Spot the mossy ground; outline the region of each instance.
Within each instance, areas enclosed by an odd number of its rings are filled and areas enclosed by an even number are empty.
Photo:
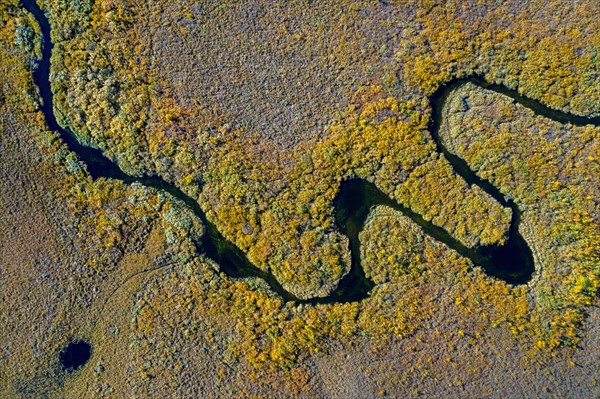
[[[468,86],[454,95],[449,104],[444,136],[451,147],[524,209],[524,234],[535,251],[539,276],[528,286],[511,287],[490,277],[443,245],[435,243],[402,215],[382,207],[373,210],[361,236],[364,270],[377,283],[370,298],[358,303],[309,306],[284,303],[259,280],[231,280],[194,248],[193,241],[204,233],[200,222],[175,199],[155,190],[104,179],[92,181],[85,168],[44,125],[29,67],[39,50],[36,22],[12,1],[1,2],[0,171],[0,391],[5,397],[516,397],[600,397],[598,326],[598,128],[571,128],[536,117],[501,96]],[[366,177],[391,196],[447,229],[467,245],[501,241],[508,222],[506,212],[486,194],[466,185],[436,151],[427,129],[429,112],[425,96],[450,77],[479,72],[555,107],[582,114],[598,111],[597,57],[600,29],[593,3],[506,4],[355,2],[343,13],[338,4],[297,2],[239,7],[226,2],[211,10],[181,3],[176,13],[169,4],[102,2],[46,2],[56,43],[53,66],[57,113],[83,138],[116,157],[125,170],[157,172],[197,197],[211,220],[259,266],[272,271],[285,287],[305,297],[327,294],[347,268],[345,240],[334,228],[331,202],[343,177]],[[212,103],[209,87],[236,78],[237,70],[219,76],[209,62],[206,75],[185,57],[219,54],[219,48],[196,49],[210,44],[195,39],[207,12],[213,24],[241,23],[213,39],[224,41],[229,57],[240,62],[244,51],[256,52],[253,61],[260,64],[265,47],[276,42],[282,68],[248,74],[257,91],[226,87],[226,101]],[[95,350],[89,364],[70,376],[56,364],[60,349],[71,337],[89,339]],[[323,73],[308,77],[299,103],[310,115],[282,112],[288,93],[276,76],[308,68]],[[233,18],[241,11],[260,10],[256,19],[269,29],[256,33],[248,23],[255,17]],[[258,51],[229,43],[227,37],[257,42]],[[289,124],[293,139],[278,131]],[[319,93],[321,85],[333,87],[331,93]],[[299,64],[288,63],[297,50]],[[273,90],[271,106],[265,90]]]

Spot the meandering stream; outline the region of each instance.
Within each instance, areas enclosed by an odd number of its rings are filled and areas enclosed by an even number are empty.
[[[558,122],[579,125],[591,124],[600,125],[600,118],[582,117],[551,109],[506,87],[489,83],[479,77],[456,79],[440,88],[431,96],[432,116],[429,128],[438,149],[449,161],[456,172],[470,184],[479,186],[503,206],[512,209],[512,218],[509,231],[509,237],[504,245],[467,248],[442,228],[424,220],[422,216],[397,203],[371,183],[360,179],[354,179],[343,182],[334,203],[336,224],[339,230],[350,239],[351,267],[349,272],[339,283],[335,291],[326,297],[301,300],[285,290],[273,275],[258,268],[249,262],[244,253],[231,242],[225,239],[214,225],[208,220],[197,202],[174,185],[156,176],[131,176],[123,172],[116,163],[105,157],[100,150],[81,145],[73,133],[58,124],[53,109],[53,98],[49,79],[50,61],[53,45],[51,41],[49,21],[34,0],[22,0],[25,9],[32,13],[40,26],[43,38],[43,53],[38,66],[32,73],[43,102],[41,108],[50,129],[58,132],[70,150],[76,153],[94,179],[102,177],[122,180],[126,183],[138,182],[144,185],[165,191],[184,202],[200,218],[207,228],[207,232],[203,237],[199,250],[218,264],[223,272],[234,278],[249,277],[259,277],[266,281],[272,290],[285,300],[303,303],[325,303],[358,301],[367,297],[375,284],[366,277],[360,259],[360,245],[358,237],[371,208],[377,205],[389,206],[401,212],[422,227],[423,231],[433,238],[447,245],[480,266],[490,275],[514,284],[520,284],[529,281],[534,270],[534,263],[531,250],[519,232],[521,212],[512,200],[507,200],[492,183],[479,177],[469,166],[466,161],[451,153],[445,148],[439,135],[442,111],[446,100],[451,92],[462,85],[469,83],[507,96],[538,114]]]

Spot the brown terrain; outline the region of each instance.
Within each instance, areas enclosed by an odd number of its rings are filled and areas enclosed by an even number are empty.
[[[443,110],[440,134],[445,145],[517,204],[523,214],[522,233],[533,252],[536,270],[528,284],[512,285],[486,274],[480,267],[429,236],[409,218],[386,206],[373,207],[359,236],[362,267],[375,286],[362,301],[319,304],[286,302],[260,278],[231,278],[196,245],[209,234],[199,217],[180,201],[164,191],[114,179],[92,179],[87,168],[45,124],[31,70],[40,54],[40,33],[34,18],[12,0],[0,0],[0,398],[432,398],[600,398],[600,232],[599,225],[600,127],[560,124],[537,114],[503,95],[468,84],[451,93]],[[467,247],[504,241],[510,212],[477,186],[469,185],[436,150],[429,128],[430,94],[452,78],[478,74],[558,110],[589,117],[600,114],[600,25],[595,2],[520,2],[354,1],[224,2],[52,1],[40,2],[51,23],[54,46],[51,77],[57,118],[83,141],[99,148],[129,173],[151,173],[175,184],[199,203],[206,217],[260,269],[271,273],[286,290],[302,298],[325,297],[333,291],[349,267],[348,239],[335,226],[332,203],[342,180],[359,176],[374,183],[386,194],[448,232]],[[60,354],[70,342],[86,340],[92,347],[91,359],[73,371],[61,365]]]

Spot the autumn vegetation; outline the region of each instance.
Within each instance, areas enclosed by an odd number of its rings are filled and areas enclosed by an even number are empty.
[[[231,279],[197,248],[205,231],[200,220],[182,202],[159,190],[109,179],[93,180],[82,163],[45,124],[31,72],[40,54],[40,34],[36,21],[13,0],[0,1],[0,152],[2,179],[0,270],[0,295],[0,391],[11,397],[272,397],[343,397],[343,382],[335,380],[338,354],[352,371],[348,381],[365,377],[366,397],[419,397],[447,391],[449,397],[493,397],[495,387],[486,374],[496,361],[500,375],[494,383],[513,395],[542,392],[548,385],[561,397],[580,388],[592,396],[598,392],[597,297],[600,273],[600,235],[598,227],[599,126],[567,126],[536,115],[504,96],[470,85],[461,86],[448,98],[440,131],[445,145],[517,204],[523,213],[522,233],[535,254],[536,274],[528,285],[512,286],[486,275],[479,267],[429,236],[403,214],[382,206],[372,209],[360,235],[362,268],[375,285],[369,297],[359,302],[312,305],[282,301],[262,279]],[[580,115],[597,115],[600,109],[598,6],[593,3],[479,2],[303,2],[220,3],[50,0],[41,3],[51,22],[54,47],[51,76],[56,116],[87,145],[98,147],[129,174],[157,174],[197,199],[210,221],[258,267],[272,273],[285,289],[304,299],[328,295],[351,266],[347,238],[334,226],[333,201],[343,180],[354,177],[366,178],[395,200],[442,228],[467,246],[501,244],[505,240],[512,213],[479,188],[466,183],[437,150],[428,128],[431,117],[428,96],[450,79],[476,73],[553,107]],[[73,335],[90,337],[96,348],[90,365],[71,377],[58,372],[52,356]],[[28,230],[7,227],[36,223],[47,227],[24,245]],[[514,391],[520,380],[531,390]],[[31,342],[21,346],[23,330]]]

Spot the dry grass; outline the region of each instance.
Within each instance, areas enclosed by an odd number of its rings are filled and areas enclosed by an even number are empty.
[[[597,146],[597,130],[548,130],[548,148],[524,134],[524,126],[547,127],[494,95],[452,124],[467,129],[455,148],[474,164],[490,148],[507,156],[508,171],[523,159],[534,161],[529,171],[509,180],[497,173],[497,184],[529,208],[524,213],[540,259],[557,258],[531,286],[511,287],[490,278],[443,245],[433,242],[398,214],[381,208],[373,212],[362,237],[365,268],[378,283],[371,297],[359,303],[305,306],[284,303],[256,280],[230,280],[193,248],[192,240],[202,233],[197,220],[161,192],[111,181],[94,181],[46,128],[38,112],[28,65],[38,46],[16,40],[18,27],[34,27],[31,20],[6,0],[0,3],[0,262],[0,396],[22,398],[287,397],[600,397],[599,303],[564,276],[581,277],[598,266],[585,257],[596,250],[591,236],[597,226],[597,197],[587,177],[598,176],[588,160]],[[434,152],[428,135],[426,94],[450,76],[485,69],[489,76],[561,108],[587,114],[598,109],[598,90],[591,61],[599,30],[594,5],[553,2],[533,13],[534,3],[416,5],[359,1],[346,10],[334,2],[236,5],[225,2],[206,9],[189,3],[152,4],[98,1],[91,10],[82,2],[47,3],[60,41],[56,49],[55,70],[58,108],[81,134],[98,143],[130,169],[156,171],[195,195],[206,182],[200,201],[216,224],[258,263],[307,296],[333,286],[343,271],[341,240],[332,223],[331,203],[340,179],[357,174],[375,181],[383,190],[415,207],[427,199],[440,206],[433,216],[472,242],[493,235],[500,222],[481,228],[499,208],[492,200],[469,189]],[[95,348],[92,358],[82,369],[67,376],[58,366],[58,352],[71,337],[88,338]],[[578,214],[569,220],[556,218],[549,177],[558,174],[561,192]],[[510,123],[507,142],[481,143],[493,137],[498,115]],[[475,120],[492,125],[482,134],[469,123]],[[456,197],[451,204],[444,199],[451,186]],[[572,240],[568,245],[549,245],[566,237]],[[555,348],[555,338],[569,338]],[[588,43],[573,51],[573,42]],[[544,74],[532,73],[544,65]]]

